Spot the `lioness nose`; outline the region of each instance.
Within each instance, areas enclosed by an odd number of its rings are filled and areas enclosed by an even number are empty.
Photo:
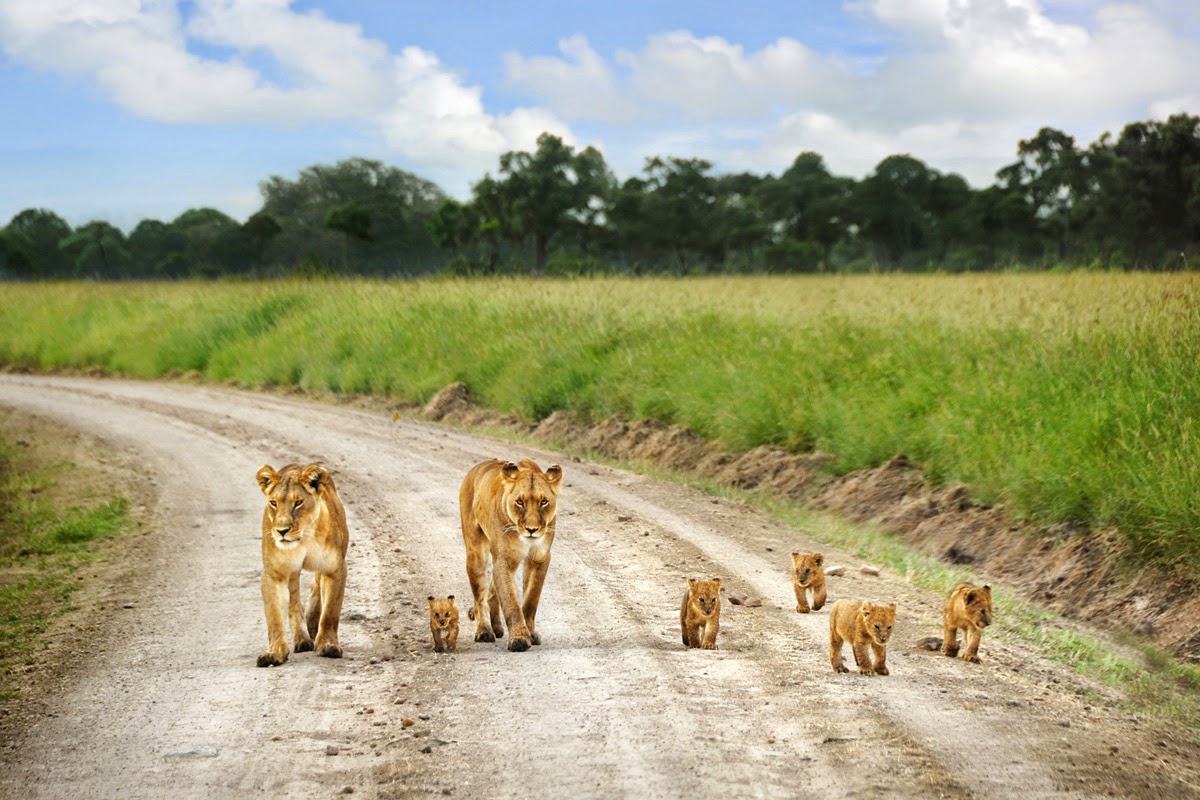
[[[283,535],[290,531],[290,525],[285,527],[276,527],[276,532],[281,535]]]
[[[537,532],[538,528],[536,527],[528,527],[528,525],[525,529],[531,535]]]

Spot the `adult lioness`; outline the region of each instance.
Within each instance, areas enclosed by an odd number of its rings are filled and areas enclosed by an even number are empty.
[[[541,642],[535,627],[535,619],[548,566],[555,532],[556,503],[562,477],[562,467],[553,464],[543,472],[534,461],[527,459],[519,463],[491,460],[478,464],[467,473],[460,490],[461,525],[466,550],[467,572],[474,598],[475,642],[493,642],[503,634],[500,611],[510,635],[509,651],[523,651]],[[515,572],[523,564],[523,598],[518,597]],[[493,578],[489,586],[486,579],[490,559]]]
[[[261,588],[269,640],[268,650],[257,658],[258,667],[278,666],[288,659],[288,650],[284,627],[285,609],[291,625],[295,653],[316,650],[319,656],[339,658],[343,655],[338,639],[338,628],[346,578],[345,557],[349,539],[344,510],[329,472],[316,464],[305,466],[290,464],[277,473],[271,466],[264,466],[257,472],[257,480],[267,500],[262,523],[262,548],[263,568]],[[306,616],[303,620],[299,585],[302,568],[315,573]]]

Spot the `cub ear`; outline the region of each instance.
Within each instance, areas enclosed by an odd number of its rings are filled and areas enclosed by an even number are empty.
[[[793,551],[792,550],[791,555],[794,559],[800,556],[801,555],[799,551]]]
[[[982,591],[988,593],[990,596],[991,590],[990,585],[986,585],[986,584],[982,587]]]
[[[451,594],[447,596],[447,600],[449,600],[453,601],[455,598],[456,597],[452,594]]]
[[[307,490],[314,494],[318,493],[322,484],[328,481],[329,477],[328,471],[316,464],[310,464],[301,472],[301,482]]]
[[[509,461],[502,467],[502,474],[504,479],[511,482],[518,479],[520,468],[516,463]]]
[[[265,465],[257,471],[256,478],[264,495],[269,494],[278,482],[279,478],[279,474],[269,465]]]
[[[544,473],[545,480],[552,485],[556,485],[562,480],[562,470],[561,466],[557,464],[553,464],[546,469]]]
[[[431,604],[435,601],[435,597],[433,595],[429,595],[427,598],[428,602]]]
[[[694,587],[696,581],[694,578],[688,577],[687,580],[689,587]]]
[[[714,582],[718,589],[720,588],[721,584],[721,578],[717,577],[710,579]]]
[[[971,604],[976,603],[977,595],[975,590],[971,590],[966,593],[965,600],[967,604]]]
[[[823,562],[823,554],[819,553],[814,554],[814,562],[816,566],[821,566]]]

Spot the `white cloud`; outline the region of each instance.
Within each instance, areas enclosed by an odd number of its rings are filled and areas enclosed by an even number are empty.
[[[484,111],[481,88],[464,86],[440,64],[435,55],[411,46],[405,49],[395,60],[398,90],[389,107],[380,114],[379,123],[388,145],[424,167],[437,179],[455,181],[454,185],[442,184],[451,193],[464,194],[466,187],[463,180],[479,180],[488,169],[495,169],[498,154],[510,150],[535,148],[537,136],[546,130],[562,137],[569,143],[574,143],[568,127],[550,113],[536,109],[517,109],[507,114],[492,115]]]
[[[360,26],[333,21],[319,11],[300,13],[291,8],[293,0],[196,0],[190,19],[183,20],[174,0],[0,0],[0,47],[15,60],[58,74],[91,77],[118,105],[143,118],[167,123],[269,123],[292,127],[323,121],[344,121],[374,129],[413,167],[454,183],[448,190],[463,191],[468,180],[478,179],[504,150],[533,148],[537,135],[548,130],[570,139],[569,127],[550,112],[528,108],[495,115],[484,109],[481,88],[466,86],[432,54],[413,47],[393,55],[384,43],[366,36]],[[228,58],[204,57],[196,52],[221,52],[221,47],[234,51]],[[252,65],[266,65],[270,75]]]
[[[561,40],[558,48],[565,58],[545,57],[526,58],[515,52],[506,53],[504,57],[506,75],[510,84],[523,87],[537,95],[550,108],[573,119],[627,122],[635,115],[635,106],[618,85],[612,70],[599,54],[593,50],[584,35],[576,35]]]

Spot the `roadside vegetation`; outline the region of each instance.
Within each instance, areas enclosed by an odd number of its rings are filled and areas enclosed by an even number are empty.
[[[98,543],[130,527],[129,502],[121,497],[102,500],[91,498],[82,506],[70,490],[76,467],[50,460],[28,441],[14,440],[0,427],[0,676],[6,676],[37,655],[48,625],[56,617],[72,607],[72,597],[81,584],[80,572],[96,558]],[[0,677],[0,702],[12,699],[14,691],[11,682]]]
[[[876,465],[903,451],[936,481],[966,482],[979,502],[1003,501],[1015,514],[1046,525],[1067,521],[1120,529],[1138,557],[1164,564],[1200,564],[1200,382],[1195,381],[1195,354],[1200,351],[1200,277],[1193,274],[1078,273],[971,276],[887,276],[544,280],[332,281],[136,284],[10,284],[0,286],[0,363],[44,369],[97,368],[146,378],[184,372],[252,387],[292,385],[308,390],[385,396],[404,403],[422,403],[449,382],[464,381],[482,405],[537,420],[562,409],[593,419],[616,415],[681,424],[734,450],[769,444],[796,451],[815,449],[832,454],[836,474]]]

